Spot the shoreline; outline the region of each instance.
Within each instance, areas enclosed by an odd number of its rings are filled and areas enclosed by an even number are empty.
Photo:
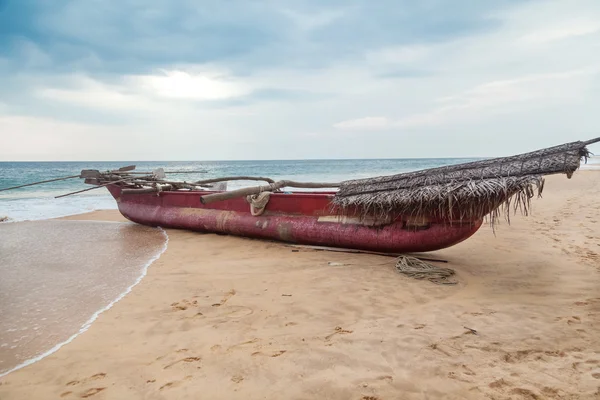
[[[7,376],[12,373],[40,361],[59,350],[64,346],[70,343],[78,336],[86,332],[101,314],[109,310],[116,304],[132,291],[134,287],[138,285],[147,274],[149,268],[166,250],[168,246],[168,236],[165,230],[159,227],[158,230],[164,238],[164,243],[160,249],[146,262],[142,266],[138,277],[134,280],[132,284],[126,287],[124,291],[120,293],[106,305],[95,311],[91,315],[81,326],[77,331],[64,340],[57,343],[49,349],[28,359],[4,372],[0,372],[0,379]],[[81,214],[76,214],[64,217],[52,218],[44,220],[24,221],[14,221],[14,223],[20,222],[22,223],[52,221],[63,221],[68,220],[85,222],[87,224],[120,224],[127,223],[130,221],[106,220],[82,220],[78,218]],[[101,212],[101,210],[89,212],[91,214]],[[109,212],[114,210],[104,210]]]
[[[52,397],[76,398],[93,392],[94,398],[180,398],[203,393],[210,398],[299,398],[319,396],[331,398],[388,398],[402,392],[410,399],[444,395],[448,398],[517,397],[593,396],[600,379],[600,353],[593,326],[600,322],[600,301],[595,290],[600,282],[600,173],[579,170],[572,179],[548,177],[543,199],[533,199],[533,215],[512,217],[511,226],[502,221],[495,235],[485,226],[468,241],[433,254],[450,261],[447,266],[456,270],[460,285],[443,287],[403,277],[394,272],[393,260],[388,257],[302,250],[294,252],[283,244],[167,229],[169,244],[136,287],[100,315],[87,331],[40,361],[0,378],[0,397],[42,399]],[[126,221],[115,209],[59,218],[66,220],[101,220]],[[464,326],[476,329],[477,335],[465,332]],[[332,267],[330,261],[345,265]]]

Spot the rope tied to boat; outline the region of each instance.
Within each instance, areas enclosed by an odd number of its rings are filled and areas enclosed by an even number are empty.
[[[250,205],[250,211],[253,216],[259,216],[263,214],[264,210],[270,199],[271,192],[266,191],[256,194],[247,196],[246,199]]]
[[[457,283],[457,281],[447,279],[456,273],[453,269],[435,266],[417,258],[403,255],[402,255],[397,258],[396,267],[397,271],[406,276],[421,280],[426,279],[434,283],[439,284],[453,285]]]

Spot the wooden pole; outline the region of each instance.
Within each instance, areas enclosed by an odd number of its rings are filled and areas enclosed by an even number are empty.
[[[110,173],[117,175],[149,175],[149,176],[153,175],[153,172],[127,172],[111,171]],[[196,171],[165,171],[165,174],[179,174],[198,173],[207,173],[207,171],[205,170],[200,170]]]
[[[163,184],[171,185],[175,188],[197,189],[200,185],[184,182],[171,181],[163,180],[145,180],[142,178],[135,178],[127,182],[129,183],[139,185],[145,185],[147,186],[157,184]]]
[[[323,246],[301,245],[288,244],[287,247],[302,248],[320,251],[342,252],[347,253],[360,253],[376,255],[391,257],[398,257],[404,255],[408,255],[410,254],[389,253],[370,251],[354,249],[342,248],[338,248]],[[427,258],[419,256],[414,256],[414,257],[424,261],[447,263],[449,262],[447,260],[439,259]]]
[[[235,176],[233,177],[214,178],[193,182],[195,184],[206,184],[220,182],[238,180],[246,180],[261,181],[265,181],[269,183],[276,183],[273,179],[265,177],[260,177],[240,176]]]
[[[136,166],[134,165],[130,165],[128,166],[121,167],[117,170],[111,172],[123,172],[132,171],[136,169]]]
[[[112,181],[108,183],[89,188],[61,195],[57,196],[55,196],[55,200],[56,199],[84,192],[105,187],[111,184],[112,184],[124,181],[128,179],[121,179],[123,180]]]
[[[159,191],[158,188],[152,187],[154,188],[127,189],[123,189],[121,193],[124,194],[138,194],[155,193]],[[168,191],[172,189],[172,185],[167,184],[162,187],[161,190]]]
[[[0,192],[3,191],[11,190],[30,186],[46,183],[64,180],[76,178],[80,178],[80,175],[73,175],[75,176],[70,176],[66,177],[58,178],[42,181],[26,184],[12,187],[4,188],[0,189]]]
[[[600,142],[600,137],[593,139],[583,142],[586,146],[592,144],[599,142]]]
[[[205,195],[200,197],[201,204],[209,204],[217,201],[221,201],[239,197],[244,197],[249,195],[258,194],[262,192],[270,191],[271,192],[284,187],[307,188],[334,188],[339,187],[340,183],[323,183],[303,182],[299,182],[283,180],[264,186],[259,186],[239,189],[233,191],[223,192]]]

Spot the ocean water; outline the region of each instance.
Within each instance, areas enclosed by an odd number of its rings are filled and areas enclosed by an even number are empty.
[[[581,169],[584,170],[600,170],[600,156],[593,156],[587,160],[587,163],[581,165]]]
[[[138,171],[151,171],[157,168],[162,168],[166,171],[207,171],[203,173],[179,175],[167,175],[167,178],[191,181],[216,177],[249,175],[301,181],[338,182],[343,180],[364,178],[405,172],[471,161],[475,159],[455,159],[389,159],[367,160],[311,160],[289,161],[219,161],[197,162],[0,162],[0,189],[65,176],[78,175],[82,169],[94,169],[105,171],[128,165],[136,165]],[[54,199],[55,196],[91,187],[84,184],[81,179],[71,179],[8,191],[0,192],[0,218],[7,216],[13,221],[38,220],[83,213],[100,209],[116,209],[116,203],[104,187],[68,197]],[[255,184],[257,182],[237,181],[228,183],[228,190]]]
[[[10,371],[27,365],[53,352],[87,329],[100,313],[109,308],[131,290],[144,276],[148,267],[166,248],[168,238],[162,229],[147,227],[132,223],[50,220],[0,224],[0,377]]]

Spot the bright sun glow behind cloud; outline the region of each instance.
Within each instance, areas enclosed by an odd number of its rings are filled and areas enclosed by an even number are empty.
[[[132,83],[137,84],[141,88],[159,96],[169,98],[191,99],[202,100],[218,100],[242,96],[250,93],[250,88],[241,83],[221,79],[213,78],[203,75],[194,75],[184,71],[176,70],[162,70],[163,75],[148,75],[128,78]]]

